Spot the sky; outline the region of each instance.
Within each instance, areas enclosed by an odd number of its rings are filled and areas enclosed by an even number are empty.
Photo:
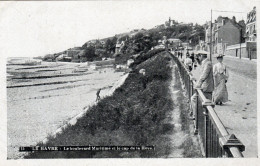
[[[139,1],[134,1],[45,1],[36,2],[30,1],[0,2],[0,56],[13,57],[25,57],[42,56],[51,53],[59,52],[77,46],[81,46],[90,39],[101,39],[107,37],[113,36],[117,34],[143,28],[148,29],[160,24],[164,24],[166,20],[170,17],[178,22],[203,24],[211,18],[211,9],[216,10],[233,11],[244,12],[242,13],[220,13],[213,10],[213,21],[220,15],[230,17],[235,16],[237,21],[246,18],[247,13],[252,10],[254,6],[257,6],[258,2],[251,0],[217,0],[213,1],[205,0],[191,0],[151,1]]]

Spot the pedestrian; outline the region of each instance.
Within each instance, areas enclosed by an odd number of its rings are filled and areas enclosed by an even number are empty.
[[[147,78],[145,69],[141,69],[139,72],[142,76],[141,75],[141,80],[143,87],[143,89],[146,89],[146,86],[148,82],[148,78]]]
[[[182,59],[183,53],[181,51],[180,54],[181,59]]]
[[[223,56],[225,55],[220,54],[216,57],[218,61],[213,67],[214,86],[213,97],[213,102],[217,105],[222,105],[223,103],[228,101],[228,94],[226,85],[229,75],[228,71],[227,71],[226,67],[223,63]]]
[[[193,69],[196,70],[196,66],[197,68],[198,63],[196,58],[194,58]]]
[[[189,51],[187,49],[186,57],[190,56]]]
[[[213,69],[212,64],[208,59],[207,56],[207,54],[203,53],[198,55],[198,61],[200,65],[201,63],[201,75],[195,87],[196,88],[202,88],[202,90],[206,98],[212,100],[212,93],[214,89],[213,73]]]
[[[178,59],[180,56],[180,51],[178,51]]]
[[[96,98],[97,96],[96,101],[98,101],[100,100],[100,93],[101,89],[98,89],[97,93],[96,94]]]
[[[190,55],[187,55],[185,61],[184,60],[184,64],[188,69],[190,73],[192,70],[192,59],[188,56]]]
[[[213,69],[212,64],[207,58],[207,54],[205,53],[204,53],[199,54],[197,60],[200,65],[201,63],[201,75],[194,88],[200,88],[207,99],[212,100],[212,93],[214,89],[213,73]],[[191,116],[193,111],[196,107],[196,94],[194,94],[191,98],[191,102],[190,106],[191,108],[191,112],[190,114]]]
[[[190,57],[192,61],[192,67],[195,61],[194,53],[192,52],[190,56]]]

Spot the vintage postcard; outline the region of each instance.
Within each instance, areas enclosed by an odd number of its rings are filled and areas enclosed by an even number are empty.
[[[0,10],[1,100],[1,160],[4,165],[44,165],[48,164],[67,165],[77,164],[158,165],[206,165],[214,163],[216,165],[257,165],[258,160],[257,97],[257,63],[258,59],[257,38],[258,1],[236,0],[189,0],[185,1],[174,0],[166,1],[0,1]]]

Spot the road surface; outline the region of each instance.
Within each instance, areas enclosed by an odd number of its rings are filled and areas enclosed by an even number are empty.
[[[235,134],[240,141],[244,144],[246,148],[243,153],[245,157],[257,157],[258,152],[257,151],[257,91],[257,65],[256,61],[252,61],[244,59],[239,59],[234,57],[226,56],[225,55],[223,63],[226,65],[230,75],[227,84],[228,93],[229,97],[229,101],[225,104],[221,106],[217,105],[215,106],[215,110],[217,114],[230,134]],[[198,79],[200,75],[200,67],[192,72],[196,79]],[[214,65],[217,61],[213,54],[213,63]]]

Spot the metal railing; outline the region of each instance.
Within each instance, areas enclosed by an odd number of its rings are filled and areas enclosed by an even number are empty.
[[[186,90],[187,96],[189,99],[190,104],[192,95],[195,95],[196,101],[195,108],[193,108],[193,113],[194,127],[195,129],[194,134],[198,134],[199,141],[201,146],[202,152],[205,157],[243,157],[242,151],[245,151],[245,146],[238,140],[234,134],[229,134],[228,132],[214,110],[214,105],[210,100],[206,98],[201,89],[195,89],[193,85],[197,84],[196,83],[191,74],[181,61],[175,56],[169,52],[176,63],[177,64],[182,81]]]

